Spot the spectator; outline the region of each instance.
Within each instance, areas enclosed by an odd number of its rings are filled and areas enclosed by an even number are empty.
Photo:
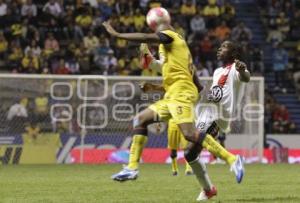
[[[68,59],[65,63],[65,68],[68,69],[71,74],[76,74],[80,73],[80,68],[79,64],[75,58],[72,58]]]
[[[294,16],[291,22],[291,40],[300,40],[300,9],[298,9],[298,10],[294,12]]]
[[[86,49],[89,54],[92,54],[95,48],[99,46],[99,42],[98,38],[94,35],[92,31],[89,31],[87,36],[85,38],[84,36],[83,42],[84,40],[84,45]]]
[[[108,1],[101,1],[103,2],[99,2],[99,9],[102,15],[103,19],[104,20],[108,20],[111,16],[113,11],[112,7],[108,4]]]
[[[132,57],[130,61],[130,64],[129,65],[131,69],[129,74],[132,75],[140,75],[141,73],[140,65],[140,61],[139,58],[135,57]]]
[[[31,1],[33,0],[27,0],[26,3],[23,4],[21,10],[21,14],[22,16],[31,17],[36,17],[37,15],[37,9],[36,5]]]
[[[252,32],[248,27],[247,28],[243,22],[240,22],[238,25],[233,28],[231,35],[233,40],[238,41],[248,42],[249,41],[252,39]]]
[[[71,133],[73,132],[71,116],[69,110],[68,110],[63,107],[57,107],[59,108],[55,108],[55,110],[52,117],[51,116],[52,130],[53,132],[60,133],[68,132]]]
[[[113,75],[116,71],[117,67],[117,59],[114,55],[114,51],[110,49],[108,52],[108,73],[109,75]]]
[[[56,18],[61,16],[63,11],[61,5],[55,0],[49,0],[45,5],[43,8],[43,11],[55,17],[56,17]]]
[[[206,32],[206,26],[204,18],[201,15],[199,11],[191,20],[190,23],[190,28],[193,33],[197,35],[198,34],[202,35],[203,34]]]
[[[61,24],[65,27],[63,27],[62,31],[64,34],[64,38],[68,40],[75,40],[75,28],[74,13],[72,9],[68,8],[66,8],[66,11],[63,18]]]
[[[203,40],[200,43],[200,50],[203,57],[204,58],[207,60],[211,61],[213,57],[213,46],[212,42],[208,36],[205,36]]]
[[[288,110],[286,108],[284,105],[281,105],[277,104],[277,105],[275,108],[273,115],[273,122],[274,120],[273,127],[273,133],[288,133],[289,131],[293,131],[293,129],[289,129],[294,127],[291,123]]]
[[[30,45],[27,46],[24,51],[25,55],[28,55],[28,52],[31,51],[33,56],[38,57],[41,55],[41,49],[35,40],[32,40]]]
[[[89,12],[88,10],[84,10],[82,14],[78,15],[75,19],[76,24],[75,28],[75,32],[74,34],[76,39],[78,40],[83,38],[85,33],[86,34],[89,31],[93,21],[92,17]]]
[[[46,40],[45,41],[44,46],[44,50],[46,55],[49,56],[55,52],[59,51],[60,47],[59,43],[54,37],[53,33],[48,33],[48,36]]]
[[[47,96],[43,95],[42,91],[34,100],[34,122],[38,123],[39,122],[44,122],[48,120],[49,118],[49,101]]]
[[[262,49],[259,45],[253,45],[253,47],[254,48],[250,49],[249,53],[251,61],[250,64],[250,70],[252,73],[261,75],[264,74],[264,66],[263,59],[264,57]]]
[[[200,62],[197,66],[197,72],[196,72],[198,77],[209,77],[210,75],[208,69],[204,67]]]
[[[80,67],[81,73],[89,73],[90,67],[90,63],[89,56],[87,52],[86,48],[85,48],[83,43],[81,43],[79,47],[74,51],[76,59],[77,59]]]
[[[287,51],[283,48],[282,44],[280,44],[274,48],[272,56],[273,62],[273,69],[275,76],[275,82],[277,86],[275,88],[277,91],[281,86],[281,88],[284,87],[284,86],[285,80],[285,71],[288,64],[288,55]],[[285,89],[283,88],[282,91],[285,91]]]
[[[33,52],[32,51],[28,51],[24,58],[22,60],[22,68],[21,72],[26,73],[38,73],[39,71],[39,62],[37,56],[34,56]]]
[[[8,126],[10,132],[23,132],[24,130],[25,124],[28,118],[28,113],[26,107],[19,102],[21,101],[18,101],[10,107],[7,114]]]
[[[133,18],[135,28],[137,31],[141,31],[144,28],[146,19],[145,20],[145,16],[141,13],[140,9],[136,9],[136,12]]]
[[[225,4],[225,5],[221,7],[221,18],[226,21],[227,25],[230,25],[228,26],[232,27],[234,23],[235,9],[227,0]]]
[[[89,4],[91,7],[96,8],[98,7],[98,1],[96,0],[82,0],[82,3],[85,4]]]
[[[272,133],[273,126],[271,125],[273,124],[272,115],[273,110],[272,108],[272,104],[270,100],[271,96],[270,97],[267,93],[266,95],[265,100],[265,105],[264,116],[265,116],[264,120],[264,124],[265,128],[264,128],[266,133]]]
[[[185,3],[182,4],[180,8],[180,14],[184,16],[188,17],[188,19],[192,17],[194,14],[195,16],[196,11],[196,7],[195,4],[193,4],[192,0],[186,0]]]
[[[11,52],[8,56],[8,64],[11,69],[13,69],[18,70],[19,68],[20,62],[23,57],[23,52],[20,46],[20,44],[15,41],[14,40],[11,44]]]
[[[222,21],[221,24],[222,25],[220,25],[216,28],[215,33],[216,36],[221,42],[228,38],[228,36],[230,36],[231,31],[229,27],[226,25],[226,21]]]
[[[126,13],[125,11],[125,14],[120,17],[120,23],[128,29],[130,28],[134,21],[133,16],[128,10]]]
[[[66,66],[64,59],[60,59],[58,68],[53,72],[56,74],[62,74],[62,75],[66,74],[70,74],[70,71]]]
[[[276,26],[274,26],[268,31],[268,35],[266,40],[274,45],[276,43],[280,43],[282,42],[284,37],[282,33],[282,32],[279,31]]]
[[[38,127],[37,123],[33,123],[35,122],[31,123],[31,125],[28,125],[25,129],[25,136],[27,136],[31,138],[32,139],[37,139],[37,138],[39,135],[41,130],[39,126]]]
[[[276,26],[278,27],[279,31],[281,31],[284,35],[288,35],[287,34],[290,30],[289,19],[286,17],[284,12],[280,12],[279,16],[276,20]]]
[[[103,19],[103,18],[100,11],[98,10],[97,9],[93,18],[91,31],[92,30],[94,33],[98,33],[102,32],[101,27],[102,27]]]
[[[0,18],[1,18],[7,14],[7,4],[2,0],[0,0]]]
[[[220,16],[220,9],[216,4],[216,0],[208,0],[208,5],[205,6],[203,12],[203,13],[206,18],[207,22],[207,27],[210,28],[214,28],[216,25],[217,21],[217,17]]]

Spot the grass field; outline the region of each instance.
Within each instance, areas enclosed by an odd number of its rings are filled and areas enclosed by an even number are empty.
[[[124,183],[120,183],[110,180],[110,175],[120,169],[120,165],[30,165],[0,166],[0,202],[44,203],[75,203],[79,202],[94,203],[101,203],[116,202],[125,203],[130,202],[134,203],[147,202],[165,203],[166,202],[194,202],[199,192],[199,187],[194,176],[187,177],[183,175],[183,166],[181,166],[181,173],[176,178],[170,175],[170,165],[149,165],[143,164],[141,168],[140,176],[138,180]],[[300,202],[300,165],[248,165],[246,168],[246,176],[243,183],[239,185],[235,183],[233,175],[228,171],[228,167],[224,165],[216,165],[207,167],[214,183],[218,189],[218,197],[208,202],[267,202],[274,203],[281,202],[286,203],[293,202],[297,203]]]

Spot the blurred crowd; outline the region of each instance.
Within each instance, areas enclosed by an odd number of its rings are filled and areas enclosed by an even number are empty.
[[[140,63],[138,49],[139,44],[109,37],[102,27],[102,22],[110,20],[112,25],[120,32],[151,32],[146,24],[145,15],[150,8],[161,6],[167,8],[171,15],[173,28],[186,39],[191,49],[198,76],[211,76],[214,69],[220,65],[216,59],[216,51],[223,40],[230,39],[239,42],[242,53],[247,51],[247,55],[242,56],[249,66],[252,75],[261,75],[265,73],[264,60],[264,54],[260,46],[252,43],[253,33],[243,22],[237,21],[235,7],[229,1],[221,0],[164,0],[158,1],[150,0],[35,0],[0,0],[0,70],[16,73],[67,74],[133,75],[156,76],[159,73],[146,69],[140,69]],[[300,17],[299,2],[295,0],[259,0],[261,9],[268,32],[267,40],[274,47],[272,55],[272,67],[275,74],[277,89],[282,88],[292,80],[300,94]],[[49,113],[50,102],[47,96],[41,95],[24,106],[26,100],[17,102],[11,106],[7,114],[7,119],[13,126],[16,122],[13,118],[17,116],[36,121],[45,119],[52,123],[51,129],[55,132],[62,128],[66,131],[72,131],[72,123],[65,124],[50,120]],[[286,108],[276,103],[272,96],[266,98],[266,116],[267,132],[284,133],[296,131],[295,125],[291,122]],[[68,117],[67,112],[62,109],[56,113]],[[91,118],[101,117],[100,113],[94,112]],[[299,40],[297,45],[287,42]],[[153,45],[152,50],[155,55],[156,50]]]
[[[283,89],[283,93],[285,90],[284,84],[288,87],[295,86],[297,90],[300,99],[300,1],[294,0],[261,0],[257,1],[261,7],[263,18],[264,23],[267,29],[267,42],[272,43],[273,52],[272,56],[273,62],[273,70],[275,74],[275,81],[277,85],[276,89]]]
[[[150,70],[140,70],[137,45],[123,40],[110,38],[103,29],[102,22],[108,19],[119,32],[150,32],[145,22],[145,15],[150,8],[158,6],[167,7],[171,14],[173,25],[176,31],[186,38],[191,48],[195,63],[199,67],[206,67],[210,75],[217,64],[215,52],[222,40],[230,39],[239,41],[250,54],[251,69],[255,72],[263,72],[262,53],[249,43],[252,37],[252,31],[242,22],[236,22],[235,15],[235,8],[228,1],[218,0],[197,1],[193,0],[166,0],[160,1],[138,0],[79,0],[75,1],[71,0],[0,0],[0,66],[2,71],[10,71],[16,73],[86,74],[123,75],[158,75]]]
[[[297,133],[297,128],[294,122],[291,121],[290,115],[287,109],[284,105],[280,104],[276,101],[272,95],[272,94],[267,92],[265,95],[265,132],[268,133],[280,134],[285,133]]]

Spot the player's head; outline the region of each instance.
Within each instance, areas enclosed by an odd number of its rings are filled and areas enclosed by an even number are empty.
[[[224,41],[221,45],[217,52],[217,56],[218,60],[229,62],[227,61],[233,61],[235,59],[239,59],[240,57],[240,55],[238,47],[234,42],[230,41]]]
[[[158,32],[166,29],[170,26],[171,20],[170,16],[167,10],[161,7],[156,7],[158,8],[151,8],[147,14],[146,19],[148,25],[154,32]]]

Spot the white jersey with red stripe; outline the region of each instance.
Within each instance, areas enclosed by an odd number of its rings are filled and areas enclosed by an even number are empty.
[[[213,122],[215,122],[221,130],[226,133],[230,131],[230,122],[235,116],[236,111],[240,104],[244,93],[245,84],[240,80],[239,73],[236,69],[235,63],[222,67],[220,67],[214,71],[212,84],[210,88],[210,92],[209,99],[199,104],[200,110],[197,120],[196,125],[200,130],[204,132],[210,127]],[[206,95],[203,96],[206,97]]]

